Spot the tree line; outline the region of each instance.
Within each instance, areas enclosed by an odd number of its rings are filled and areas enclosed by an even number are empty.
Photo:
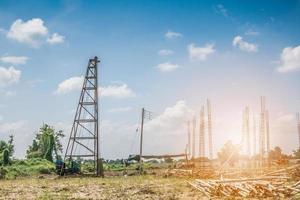
[[[244,155],[240,154],[241,148],[241,146],[233,144],[232,141],[227,141],[218,153],[217,155],[219,160],[222,162],[220,163],[228,162],[229,165],[233,166],[239,161],[237,160],[246,159],[251,159],[256,160],[260,159],[260,155],[258,154],[251,157],[248,157]],[[296,150],[295,149],[291,155],[284,154],[282,150],[279,146],[275,146],[274,149],[270,150],[267,155],[266,158],[268,160],[279,165],[287,164],[289,159],[293,158],[298,159],[300,159],[300,148]]]
[[[61,160],[61,156],[63,148],[61,143],[61,139],[65,136],[62,130],[57,131],[52,127],[47,124],[43,124],[38,133],[36,133],[35,138],[34,138],[32,143],[28,148],[26,152],[26,157],[27,159],[36,158],[40,158],[45,159],[51,162],[55,160]],[[14,139],[13,135],[10,135],[8,141],[6,141],[0,140],[0,165],[10,165],[14,151],[14,145],[13,143]]]
[[[28,148],[26,152],[26,159],[38,158],[45,159],[51,162],[55,160],[60,160],[63,158],[61,156],[63,149],[61,142],[61,139],[65,136],[62,130],[57,131],[51,126],[47,124],[43,124],[42,126],[36,134],[31,144]],[[221,163],[228,162],[232,167],[238,160],[248,158],[240,154],[240,146],[233,144],[230,140],[223,145],[223,146],[217,154],[217,158]],[[14,136],[10,135],[7,141],[0,140],[0,166],[11,165],[12,157],[14,153]],[[275,148],[271,150],[268,154],[268,159],[277,163],[278,164],[286,164],[290,158],[295,158],[300,159],[300,149],[295,150],[292,155],[288,155],[283,153],[280,147],[276,146]],[[123,160],[112,161],[107,160],[107,164],[112,162],[119,163],[115,161],[119,161],[123,164]],[[259,155],[255,155],[250,159],[259,159]]]

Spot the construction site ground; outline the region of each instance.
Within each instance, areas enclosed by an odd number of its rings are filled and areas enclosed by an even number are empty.
[[[237,170],[231,170],[227,173],[223,172],[224,177],[210,171],[196,169],[158,169],[146,170],[145,174],[139,175],[138,171],[134,171],[128,170],[126,175],[121,171],[105,171],[105,178],[94,177],[86,175],[68,175],[63,177],[52,175],[44,175],[37,177],[21,177],[14,180],[0,180],[0,199],[108,199],[112,200],[123,199],[162,199],[166,200],[171,199],[249,199],[300,199],[300,164],[286,166],[275,169],[265,169],[263,174],[247,173],[243,170],[237,174],[232,172]]]
[[[109,199],[113,200],[122,199],[162,199],[166,200],[171,199],[207,199],[187,184],[186,179],[173,177],[166,178],[155,176],[147,175],[145,176],[131,176],[123,177],[125,176],[103,178],[87,177],[77,177],[59,178],[55,177],[33,178],[28,178],[13,180],[0,180],[0,199]]]

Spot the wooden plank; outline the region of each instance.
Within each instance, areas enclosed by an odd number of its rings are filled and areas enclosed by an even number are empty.
[[[210,195],[202,188],[195,184],[191,182],[186,182],[189,184],[199,191],[203,193],[203,194],[209,198],[210,198]]]

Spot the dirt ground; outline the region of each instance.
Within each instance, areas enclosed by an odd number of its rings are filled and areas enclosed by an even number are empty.
[[[165,178],[153,176],[134,176],[130,177],[119,177],[99,178],[91,177],[77,178],[52,178],[54,177],[40,179],[36,178],[36,179],[31,178],[14,180],[0,180],[0,199],[107,199],[111,200],[128,199],[161,199],[165,200],[172,199],[184,199],[188,200],[197,199],[205,199],[199,192],[194,190],[188,185],[184,179],[176,178]]]

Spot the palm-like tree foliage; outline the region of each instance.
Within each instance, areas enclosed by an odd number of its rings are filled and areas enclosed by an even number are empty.
[[[53,157],[54,155],[56,160],[61,159],[60,153],[61,155],[62,151],[62,145],[60,141],[60,139],[64,137],[63,131],[60,130],[56,132],[54,128],[46,124],[44,124],[40,129],[39,133],[36,134],[36,138],[34,139],[32,144],[27,151],[27,158],[35,158],[37,157],[46,159],[52,162],[53,161]]]

